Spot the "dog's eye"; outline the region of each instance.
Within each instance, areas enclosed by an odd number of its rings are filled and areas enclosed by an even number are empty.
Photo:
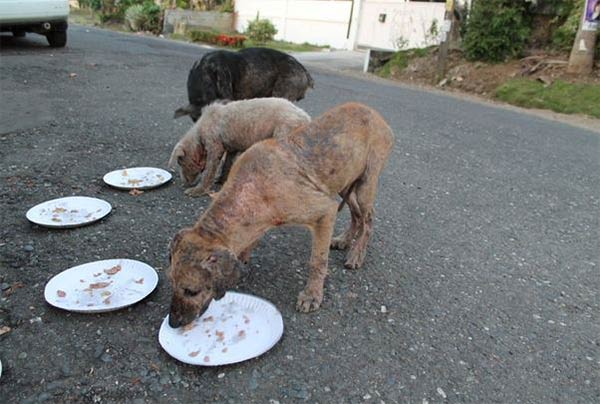
[[[193,297],[199,294],[200,291],[195,291],[185,288],[184,289],[184,294],[189,297]]]

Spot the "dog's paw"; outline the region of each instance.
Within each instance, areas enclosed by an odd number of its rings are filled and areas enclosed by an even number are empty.
[[[349,243],[347,242],[345,237],[334,237],[336,238],[332,238],[330,246],[331,249],[336,250],[344,250],[348,248],[349,247]]]
[[[202,189],[193,188],[189,188],[184,191],[184,193],[187,195],[193,197],[200,197],[207,193],[206,191]]]
[[[344,267],[348,269],[355,270],[359,269],[362,265],[364,261],[365,257],[365,249],[361,250],[351,249],[347,256],[347,259],[344,265]]]
[[[307,313],[310,312],[315,311],[319,308],[322,301],[322,296],[314,296],[314,294],[307,293],[305,290],[299,293],[297,301],[296,308],[299,312]]]

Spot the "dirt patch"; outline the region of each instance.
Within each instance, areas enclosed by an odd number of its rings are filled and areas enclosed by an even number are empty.
[[[508,61],[500,64],[493,64],[481,62],[471,62],[466,60],[461,51],[452,51],[449,55],[447,73],[444,80],[436,81],[437,60],[438,56],[437,51],[433,50],[424,56],[412,58],[405,69],[391,67],[390,72],[390,78],[406,82],[425,85],[437,85],[448,89],[475,94],[488,97],[492,97],[496,89],[510,79],[522,77],[539,80],[546,84],[552,83],[558,79],[573,83],[581,83],[600,84],[600,65],[595,69],[592,75],[585,77],[577,76],[567,73],[568,54],[563,52],[551,52],[543,50],[530,51],[528,55],[521,59]]]

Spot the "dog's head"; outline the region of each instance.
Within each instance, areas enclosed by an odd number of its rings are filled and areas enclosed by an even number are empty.
[[[206,151],[202,143],[186,135],[173,149],[168,165],[170,169],[174,168],[176,162],[179,166],[180,176],[185,186],[192,186],[195,182],[200,174],[204,171],[206,163]]]
[[[193,229],[184,229],[179,232],[172,241],[170,249],[170,271],[169,276],[173,289],[173,293],[169,317],[169,325],[174,328],[186,325],[193,321],[196,317],[204,313],[213,299],[217,300],[223,297],[227,289],[234,286],[239,280],[242,265],[233,253],[227,249],[211,246]]]

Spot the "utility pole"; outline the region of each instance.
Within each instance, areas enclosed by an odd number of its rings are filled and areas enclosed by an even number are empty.
[[[453,13],[454,9],[454,0],[446,0],[446,6],[444,20],[441,25],[441,41],[439,47],[438,54],[437,81],[442,80],[445,75],[447,67],[448,51],[451,39],[450,38],[450,33],[452,30],[452,22],[454,17]]]
[[[567,72],[582,75],[589,75],[592,71],[594,63],[595,48],[597,39],[597,32],[600,21],[600,0],[586,0],[582,18],[570,56]]]

